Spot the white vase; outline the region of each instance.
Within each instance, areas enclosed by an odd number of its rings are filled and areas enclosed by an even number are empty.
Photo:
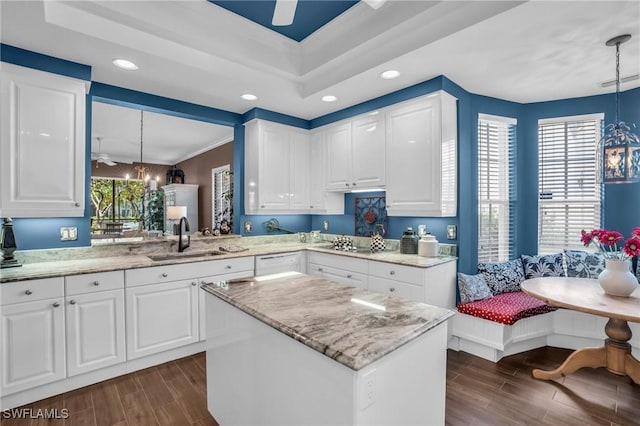
[[[599,284],[605,292],[610,295],[627,297],[637,289],[638,285],[638,280],[631,272],[631,260],[624,260],[606,259],[605,268],[600,274],[598,278]]]

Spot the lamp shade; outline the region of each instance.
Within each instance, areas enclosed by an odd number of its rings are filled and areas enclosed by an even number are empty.
[[[168,206],[167,209],[167,219],[178,220],[182,218],[187,216],[187,207],[185,206]]]

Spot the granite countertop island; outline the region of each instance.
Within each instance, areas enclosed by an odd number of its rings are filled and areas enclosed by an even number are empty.
[[[298,273],[286,273],[269,276],[205,284],[207,323],[207,394],[209,410],[221,424],[272,424],[289,425],[354,424],[444,424],[447,329],[447,320],[454,314],[450,310],[353,287],[348,287],[320,278]]]
[[[203,289],[264,323],[354,370],[359,370],[450,318],[454,313],[449,310],[340,284],[321,278],[298,273],[293,273],[280,278],[265,280],[258,278],[234,280],[202,285]]]

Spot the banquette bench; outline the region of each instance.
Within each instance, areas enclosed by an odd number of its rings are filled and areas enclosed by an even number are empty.
[[[479,263],[477,275],[458,274],[458,286],[461,301],[457,304],[458,314],[453,317],[449,347],[454,350],[460,350],[494,362],[499,361],[502,357],[545,346],[573,349],[590,346],[601,346],[605,338],[604,327],[608,318],[551,306],[522,292],[519,285],[526,279],[547,276],[560,276],[596,278],[605,267],[604,258],[601,254],[577,250],[565,250],[561,253],[539,256],[522,255],[521,258],[499,263]],[[640,355],[640,324],[629,323],[633,336],[630,342],[634,355]],[[640,283],[640,264],[636,268],[636,275]]]

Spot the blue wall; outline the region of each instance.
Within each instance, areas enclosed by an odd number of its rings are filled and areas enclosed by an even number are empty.
[[[322,228],[323,221],[328,220],[330,224],[329,233],[352,234],[354,229],[354,194],[345,194],[345,215],[245,215],[243,198],[244,178],[244,123],[255,118],[265,119],[301,128],[311,129],[439,90],[446,90],[458,99],[458,216],[451,218],[389,217],[388,238],[399,238],[406,228],[424,224],[442,242],[453,242],[459,245],[459,271],[470,273],[476,272],[477,256],[477,154],[476,146],[478,113],[483,113],[516,118],[518,122],[517,134],[518,144],[517,170],[518,176],[517,226],[516,241],[517,253],[535,253],[537,246],[537,121],[543,118],[605,112],[606,123],[613,121],[614,99],[613,94],[538,103],[520,104],[470,93],[443,76],[441,76],[309,121],[283,114],[256,108],[242,115],[208,107],[94,82],[87,100],[87,146],[90,146],[92,100],[126,106],[234,127],[234,212],[235,216],[234,233],[243,234],[242,224],[251,220],[253,227],[252,235],[266,234],[262,223],[275,216],[282,226],[296,232]],[[89,245],[89,206],[87,202],[84,218],[14,219],[20,250],[41,248],[82,246]],[[628,234],[633,227],[640,225],[636,212],[640,210],[640,184],[606,185],[603,226]],[[90,75],[90,67],[3,45],[1,60],[21,65],[77,77]],[[640,125],[640,88],[621,93],[622,119]],[[72,242],[59,242],[59,226],[78,226],[79,240]],[[458,226],[458,238],[454,241],[446,240],[446,225]],[[90,170],[90,147],[87,151],[87,171]]]

